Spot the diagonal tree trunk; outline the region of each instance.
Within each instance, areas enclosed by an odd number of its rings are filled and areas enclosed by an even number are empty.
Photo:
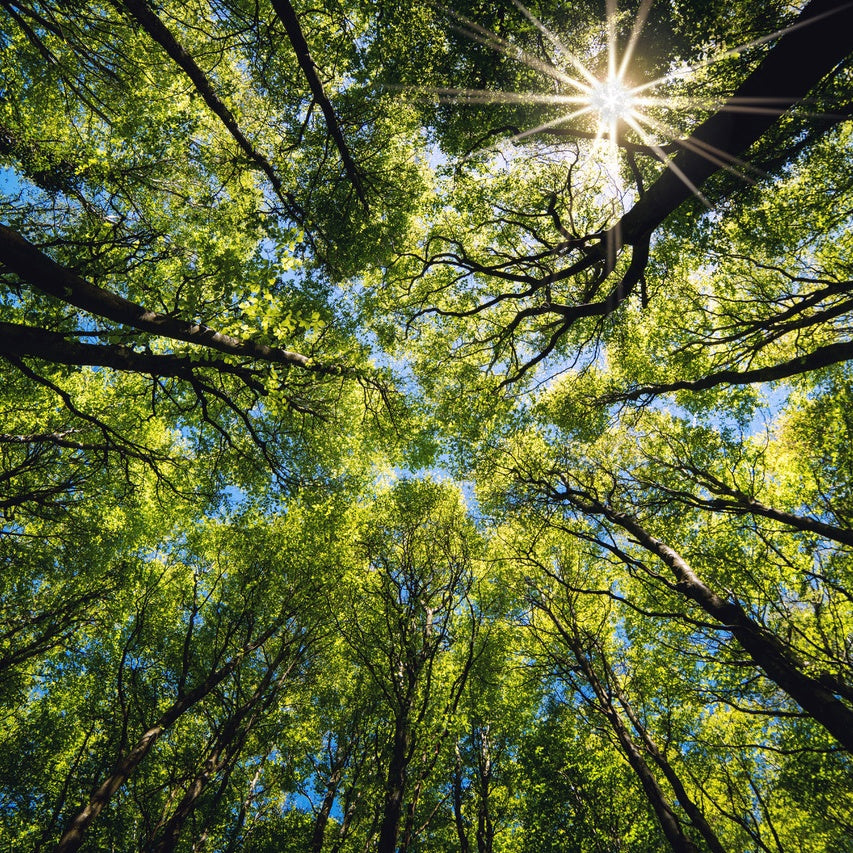
[[[609,691],[599,678],[581,639],[576,625],[567,625],[545,602],[538,602],[538,608],[545,613],[572,654],[572,658],[594,693],[597,701],[597,710],[605,716],[614,732],[628,762],[639,780],[664,834],[674,853],[701,853],[695,844],[686,836],[678,818],[624,722],[614,706]]]
[[[152,853],[169,853],[176,849],[182,829],[198,804],[200,798],[212,781],[224,770],[226,780],[239,757],[247,738],[261,719],[263,713],[278,696],[281,688],[297,663],[299,656],[305,649],[301,646],[295,652],[296,656],[279,676],[273,689],[269,688],[276,671],[284,659],[291,651],[292,642],[284,642],[273,660],[269,663],[261,681],[247,700],[237,708],[223,726],[201,768],[188,787],[174,812],[163,825],[152,833],[157,839],[150,849]]]
[[[197,687],[179,697],[137,741],[133,747],[122,757],[109,777],[105,779],[92,795],[89,802],[73,819],[63,834],[55,849],[55,853],[73,853],[81,846],[88,828],[148,754],[164,731],[209,694],[238,668],[246,656],[259,647],[274,634],[279,626],[273,626],[252,643],[246,646],[227,663],[212,673]]]
[[[640,740],[671,786],[679,803],[698,832],[702,835],[711,853],[727,853],[701,810],[689,795],[676,771],[651,737],[622,690],[617,677],[606,661],[608,682]]]
[[[681,390],[700,391],[723,385],[739,385],[775,381],[799,375],[853,358],[853,342],[844,341],[819,347],[810,353],[790,359],[784,362],[743,371],[728,369],[712,373],[695,380],[683,380],[637,387],[625,392],[616,393],[608,397],[607,402],[616,401],[632,401],[650,399],[659,395]]]
[[[798,103],[853,50],[850,34],[853,30],[853,5],[843,0],[813,0],[803,10],[792,26],[779,39],[760,64],[743,82],[733,94],[731,100],[696,129],[683,149],[673,158],[672,163],[613,229],[617,241],[632,244],[639,242],[685,201],[693,192],[679,175],[683,175],[696,188],[722,167],[701,155],[695,148],[709,150],[724,161],[742,153],[778,121],[779,114]],[[771,98],[777,110],[759,113],[728,110],[729,104],[756,102]]]
[[[272,6],[284,26],[301,68],[308,82],[313,96],[322,111],[329,132],[339,152],[346,173],[363,205],[367,206],[366,198],[361,178],[346,141],[332,104],[325,92],[316,64],[311,56],[309,48],[294,8],[288,0],[272,0]]]
[[[342,757],[335,764],[326,785],[326,790],[315,820],[309,850],[313,853],[321,853],[325,838],[325,833],[338,791],[338,787],[342,778],[345,761]]]
[[[263,394],[266,390],[258,380],[256,372],[251,369],[228,363],[221,359],[194,360],[187,356],[138,352],[125,345],[97,345],[71,340],[63,334],[34,327],[0,321],[0,356],[39,358],[56,364],[107,367],[120,371],[176,378],[192,381],[197,378],[197,369],[212,368],[222,374],[233,374],[258,393]]]
[[[853,711],[820,681],[806,674],[792,653],[775,636],[753,620],[737,602],[723,599],[704,583],[683,557],[672,548],[654,537],[631,515],[618,511],[588,495],[567,488],[557,494],[588,514],[601,516],[630,534],[644,549],[658,557],[671,571],[676,581],[675,588],[723,626],[734,636],[756,665],[763,672],[841,743],[848,751],[853,752]]]
[[[276,193],[287,206],[289,214],[299,221],[303,218],[293,196],[285,190],[281,179],[268,159],[254,147],[241,130],[233,114],[216,93],[209,79],[145,0],[112,0],[116,6],[127,11],[156,43],[160,45],[170,57],[190,79],[210,110],[217,116],[250,161],[268,178]]]
[[[186,321],[153,311],[93,284],[56,262],[12,229],[0,224],[0,261],[35,289],[92,314],[152,334],[201,346],[224,353],[323,372],[329,369],[314,364],[304,355],[233,337],[203,325]]]
[[[760,64],[740,85],[726,104],[699,126],[689,138],[680,142],[682,149],[667,163],[668,167],[619,221],[589,244],[569,266],[540,278],[509,275],[532,293],[541,287],[573,278],[594,267],[602,268],[594,286],[581,303],[566,305],[547,303],[520,311],[513,322],[517,323],[527,315],[553,314],[562,318],[547,347],[549,352],[573,324],[582,318],[607,316],[615,311],[632,292],[631,281],[640,281],[644,267],[638,260],[652,233],[726,163],[740,156],[777,122],[781,114],[798,103],[852,51],[849,34],[853,29],[853,4],[836,0],[812,0],[771,49]],[[634,246],[631,264],[637,271],[612,288],[605,299],[592,301],[614,268],[617,254],[625,246]],[[760,113],[743,112],[738,105],[770,100],[776,108]],[[548,352],[544,352],[518,370],[517,379]],[[487,307],[488,303],[465,312],[474,315]],[[499,270],[479,270],[499,277]],[[702,151],[712,153],[712,160],[702,155]],[[471,263],[468,268],[477,272],[477,264]]]

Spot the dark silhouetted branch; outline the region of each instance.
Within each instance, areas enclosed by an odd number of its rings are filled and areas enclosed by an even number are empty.
[[[363,205],[368,206],[361,178],[346,141],[332,104],[325,92],[317,67],[312,57],[296,13],[288,0],[272,0],[272,6],[285,28],[288,37],[295,52],[299,64],[306,78],[314,98],[322,112],[329,132],[338,150],[346,173]]]

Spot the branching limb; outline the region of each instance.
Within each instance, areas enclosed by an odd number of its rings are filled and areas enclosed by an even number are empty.
[[[284,189],[283,182],[272,164],[247,138],[239,126],[233,114],[216,93],[208,77],[160,19],[145,0],[112,0],[119,9],[128,11],[151,38],[164,49],[169,56],[189,77],[211,111],[217,116],[249,160],[268,178],[274,190],[294,220],[304,224],[305,217],[292,194]]]
[[[840,700],[835,690],[807,674],[791,648],[753,619],[735,598],[723,598],[708,586],[700,576],[675,549],[653,536],[637,518],[612,506],[589,491],[571,484],[568,477],[564,477],[562,488],[552,488],[553,498],[569,503],[586,515],[604,520],[626,532],[641,547],[661,560],[670,570],[676,581],[676,589],[728,629],[758,668],[822,725],[849,751],[853,752],[853,710]]]
[[[346,141],[332,104],[325,92],[317,67],[312,57],[296,13],[288,0],[272,0],[273,8],[284,26],[301,68],[306,78],[315,101],[322,111],[329,133],[337,148],[347,175],[364,207],[368,207],[362,180]]]
[[[0,355],[15,357],[34,357],[55,363],[76,366],[90,366],[107,367],[121,371],[191,380],[199,369],[211,368],[222,374],[228,374],[236,376],[255,392],[263,395],[268,393],[266,388],[258,379],[258,371],[228,363],[220,359],[196,361],[186,356],[138,352],[124,345],[93,345],[70,340],[63,334],[32,327],[0,321]]]
[[[809,372],[841,362],[847,361],[853,358],[853,342],[846,341],[820,347],[807,355],[799,356],[777,364],[745,371],[729,370],[718,371],[696,380],[684,380],[636,387],[630,390],[607,395],[602,401],[607,403],[624,402],[641,400],[646,403],[660,395],[683,390],[700,391],[723,385],[741,385],[776,381]]]

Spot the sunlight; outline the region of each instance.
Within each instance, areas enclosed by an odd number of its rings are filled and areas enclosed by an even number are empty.
[[[618,77],[609,77],[605,80],[598,82],[591,89],[589,96],[589,104],[598,112],[600,125],[609,128],[615,123],[632,115],[634,102],[633,94]]]
[[[635,16],[626,43],[620,48],[617,30],[617,0],[607,0],[607,14],[600,46],[606,52],[604,73],[591,70],[601,65],[601,48],[581,57],[569,50],[559,37],[518,0],[510,1],[536,27],[552,50],[551,59],[534,56],[511,41],[496,34],[447,7],[441,7],[454,22],[451,29],[552,79],[555,91],[550,94],[467,89],[421,89],[447,103],[520,103],[566,107],[565,113],[528,129],[516,132],[504,141],[514,143],[538,135],[554,135],[562,137],[594,138],[593,156],[603,157],[615,166],[619,149],[629,145],[639,145],[673,172],[701,202],[707,204],[701,193],[673,162],[673,150],[686,149],[749,182],[753,182],[744,172],[759,172],[738,158],[707,143],[689,138],[693,127],[706,113],[715,111],[781,114],[790,106],[787,98],[712,98],[697,89],[696,94],[672,93],[671,86],[721,60],[738,55],[741,51],[771,41],[805,24],[798,23],[708,57],[693,65],[681,65],[656,78],[635,86],[629,83],[629,69],[653,1],[643,0]],[[595,120],[594,132],[589,129],[589,118]],[[604,149],[598,144],[606,140]]]

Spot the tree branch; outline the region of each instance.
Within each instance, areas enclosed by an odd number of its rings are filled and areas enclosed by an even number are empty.
[[[209,108],[219,119],[249,159],[269,180],[278,196],[284,203],[289,213],[295,221],[304,224],[305,218],[293,195],[285,190],[281,179],[270,162],[244,135],[231,111],[218,96],[207,76],[150,7],[145,0],[111,0],[119,9],[124,8],[142,27],[149,36],[160,46],[191,80]]]
[[[832,689],[803,671],[802,665],[787,646],[748,614],[737,600],[726,600],[713,591],[677,551],[648,532],[638,519],[603,502],[588,492],[572,487],[565,482],[563,490],[553,489],[554,497],[568,502],[586,514],[603,518],[627,532],[642,548],[658,557],[671,571],[676,581],[676,589],[728,629],[759,669],[783,690],[843,745],[848,751],[853,752],[853,711],[837,697]]]
[[[674,382],[639,386],[628,391],[609,394],[601,398],[604,403],[635,401],[643,399],[647,401],[660,395],[682,390],[695,391],[705,390],[721,385],[740,385],[775,381],[816,370],[833,364],[853,359],[853,342],[838,342],[821,347],[806,355],[796,357],[781,363],[745,371],[729,370],[718,371],[696,380],[680,380]]]
[[[853,3],[834,0],[812,0],[794,23],[767,54],[758,67],[743,81],[723,107],[702,123],[686,141],[728,160],[742,153],[778,121],[780,115],[803,99],[814,86],[851,52],[849,33],[853,30]],[[693,193],[685,179],[697,188],[721,167],[693,147],[682,149],[670,162],[667,168],[634,206],[611,230],[615,239],[632,244],[651,233]],[[774,100],[774,109],[765,113],[731,112],[728,107],[758,99],[764,102],[770,95]]]
[[[300,66],[306,78],[314,98],[323,113],[329,133],[338,149],[345,170],[363,206],[367,209],[367,202],[361,178],[346,141],[331,102],[325,93],[316,65],[313,59],[295,11],[288,0],[271,0],[274,10],[284,26]]]
[[[33,357],[56,363],[77,366],[90,366],[107,367],[121,371],[148,374],[157,377],[170,377],[182,379],[192,379],[199,368],[211,368],[223,373],[234,375],[259,394],[267,394],[267,388],[257,379],[257,371],[231,364],[219,359],[204,361],[193,361],[190,357],[167,354],[140,353],[124,345],[93,345],[70,340],[63,334],[38,328],[0,321],[0,355],[16,357]]]
[[[206,347],[228,354],[297,367],[316,372],[337,374],[343,372],[340,367],[315,364],[305,355],[226,335],[206,326],[185,321],[149,310],[120,296],[100,288],[58,264],[16,232],[0,223],[0,261],[36,289],[71,305],[96,315],[152,334]]]

